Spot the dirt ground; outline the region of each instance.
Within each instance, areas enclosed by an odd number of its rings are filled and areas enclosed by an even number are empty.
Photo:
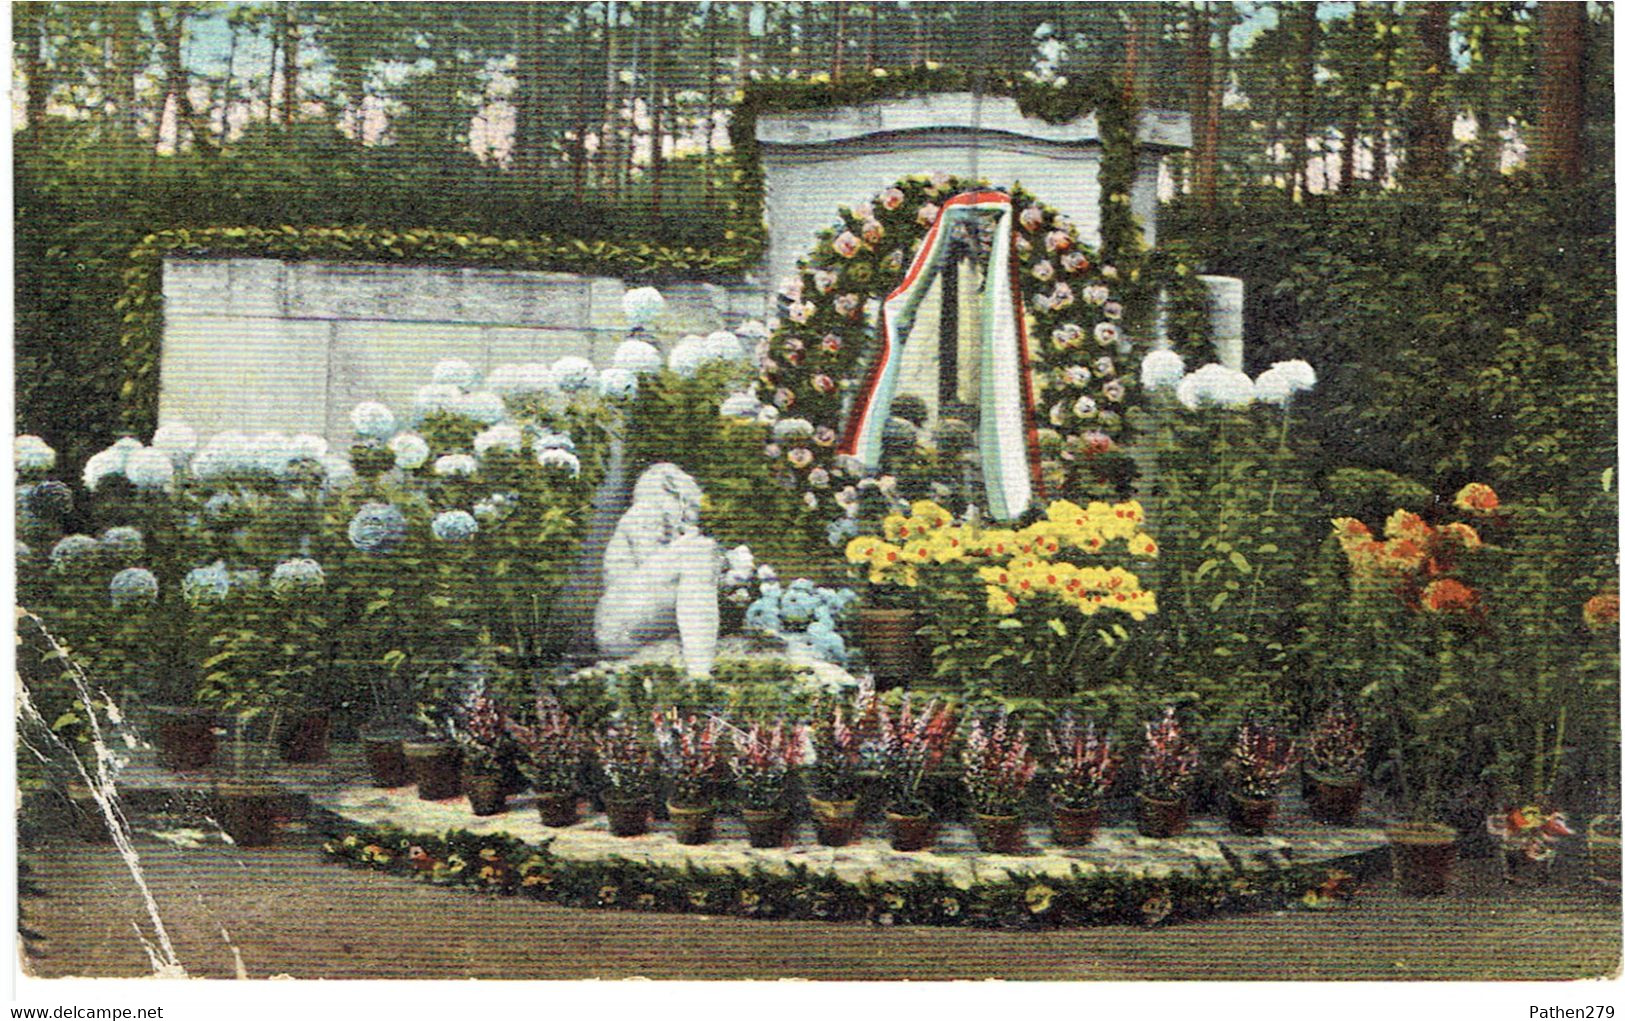
[[[1508,887],[1484,860],[1464,862],[1455,893],[1439,900],[1401,897],[1385,877],[1365,884],[1352,906],[1335,911],[1243,915],[1149,930],[1122,926],[1049,932],[992,932],[577,910],[440,888],[324,864],[313,837],[287,834],[275,849],[242,850],[214,844],[184,850],[146,837],[136,847],[179,960],[191,976],[232,978],[238,953],[249,978],[588,978],[737,979],[793,977],[838,980],[987,978],[1068,980],[1501,979],[1576,979],[1615,975],[1621,965],[1621,901],[1568,875],[1535,890]],[[86,976],[131,977],[151,974],[147,956],[132,932],[132,922],[150,930],[135,884],[113,849],[64,840],[22,850],[38,892],[20,898],[29,973],[39,977]]]

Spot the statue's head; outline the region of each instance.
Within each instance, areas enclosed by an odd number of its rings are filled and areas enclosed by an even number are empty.
[[[652,465],[641,474],[633,489],[632,498],[633,506],[652,506],[663,507],[681,524],[693,526],[699,523],[702,492],[696,481],[687,473],[673,464],[663,462]]]

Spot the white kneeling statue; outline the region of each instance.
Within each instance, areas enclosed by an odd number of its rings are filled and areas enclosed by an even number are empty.
[[[716,655],[720,617],[718,595],[722,559],[715,541],[699,533],[699,521],[702,492],[693,478],[673,464],[657,463],[644,470],[633,489],[631,506],[621,517],[605,551],[603,566],[603,594],[595,610],[594,635],[601,653],[618,658],[677,633],[685,668],[691,676],[709,677]]]

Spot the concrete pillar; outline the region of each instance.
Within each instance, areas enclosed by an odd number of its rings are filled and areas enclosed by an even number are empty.
[[[1241,279],[1229,277],[1204,275],[1199,278],[1208,289],[1211,331],[1216,355],[1220,363],[1235,370],[1243,370],[1243,335],[1244,285]]]

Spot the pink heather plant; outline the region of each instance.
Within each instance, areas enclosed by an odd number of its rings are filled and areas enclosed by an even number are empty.
[[[1021,799],[1036,772],[1037,765],[1024,726],[1011,726],[1007,710],[1001,708],[996,714],[972,721],[961,758],[964,769],[963,780],[975,811],[984,815],[1005,816],[1017,814]]]
[[[526,726],[512,720],[507,721],[507,731],[527,758],[526,775],[538,792],[570,794],[575,792],[586,743],[582,733],[554,696],[545,692],[535,701],[536,723]]]
[[[899,814],[910,815],[926,814],[929,810],[919,797],[918,791],[923,775],[943,757],[953,733],[953,713],[951,707],[934,699],[918,712],[913,711],[912,696],[906,695],[896,715],[882,704],[877,708],[875,736],[863,744],[864,760],[878,770],[887,793],[888,808]]]
[[[800,723],[789,727],[781,720],[770,726],[757,722],[744,731],[733,728],[732,750],[726,761],[729,770],[736,782],[743,807],[752,810],[769,810],[779,807],[790,774],[811,755],[811,741],[809,729]]]
[[[1359,778],[1364,771],[1367,745],[1358,716],[1346,706],[1337,703],[1325,711],[1305,738],[1303,761],[1308,770],[1324,778],[1336,780],[1351,780]]]
[[[680,716],[675,708],[667,712],[655,710],[651,718],[663,770],[672,787],[671,804],[681,807],[705,807],[713,804],[713,792],[721,765],[721,742],[723,723],[718,717],[712,717],[702,722],[696,715]]]
[[[1232,753],[1237,791],[1245,796],[1255,798],[1273,798],[1298,759],[1297,750],[1291,739],[1279,727],[1249,719],[1238,729]]]
[[[1194,781],[1199,759],[1199,751],[1184,735],[1173,706],[1168,706],[1159,719],[1146,723],[1146,743],[1140,756],[1141,795],[1160,800],[1176,800],[1185,797]]]
[[[1054,725],[1046,729],[1045,734],[1048,749],[1054,761],[1054,773],[1050,789],[1051,803],[1066,809],[1085,809],[1097,807],[1109,793],[1115,781],[1120,765],[1108,739],[1098,735],[1094,721],[1090,720],[1082,729],[1069,711]]]
[[[468,764],[479,769],[493,770],[501,767],[501,756],[506,740],[505,712],[497,701],[481,691],[468,696],[459,707],[454,724],[454,734]]]
[[[631,723],[623,721],[612,723],[593,738],[600,765],[610,789],[609,796],[621,800],[641,800],[649,798],[654,790],[656,775],[655,765],[648,743]]]
[[[863,765],[863,747],[867,736],[873,733],[876,725],[878,704],[871,684],[862,683],[850,704],[838,700],[822,704],[811,729],[814,753],[811,760],[811,786],[816,797],[833,802],[855,800],[858,796],[859,772]]]

